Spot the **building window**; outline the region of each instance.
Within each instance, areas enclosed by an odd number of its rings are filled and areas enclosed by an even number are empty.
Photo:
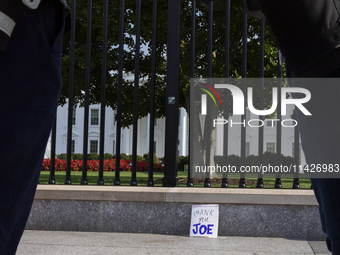
[[[157,126],[157,118],[154,118],[154,126]]]
[[[71,147],[71,152],[72,154],[75,153],[75,140],[72,140]]]
[[[96,140],[91,140],[90,143],[90,153],[98,153],[98,141]]]
[[[299,154],[299,164],[301,164],[301,143],[299,143],[299,152],[298,150]],[[294,159],[295,153],[295,144],[293,141],[292,146],[292,156]]]
[[[156,153],[156,141],[154,141],[153,148],[153,153],[157,154]]]
[[[76,125],[76,109],[73,109],[72,120],[72,125]]]
[[[276,149],[275,151],[275,142],[267,142],[267,147],[266,151],[268,152],[275,153]]]
[[[250,142],[246,142],[245,151],[245,155],[246,157],[250,155]]]
[[[91,125],[98,125],[99,123],[99,110],[97,109],[91,109]]]

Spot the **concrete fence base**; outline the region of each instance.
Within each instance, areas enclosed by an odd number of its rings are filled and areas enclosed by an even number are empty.
[[[91,231],[100,232],[149,233],[181,235],[189,235],[191,212],[191,205],[196,204],[219,204],[219,236],[279,237],[312,240],[325,238],[321,228],[317,203],[312,190],[243,189],[230,188],[226,189],[218,188],[183,188],[104,186],[89,186],[39,185],[26,229],[35,230]]]

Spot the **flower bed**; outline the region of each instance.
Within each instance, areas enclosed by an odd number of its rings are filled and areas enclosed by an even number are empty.
[[[110,159],[108,160],[104,160],[104,171],[115,171],[116,167],[116,159]],[[65,160],[55,158],[55,171],[66,171],[66,167],[67,161]],[[71,160],[71,171],[83,171],[83,160]],[[99,171],[99,160],[88,160],[87,165],[88,171]],[[149,166],[148,162],[141,161],[137,161],[137,172],[143,172],[148,171]],[[120,160],[120,171],[131,171],[129,164],[132,160]],[[42,171],[50,171],[51,160],[49,159],[44,159],[42,166]],[[153,171],[156,172],[164,172],[164,167],[159,164],[154,164]]]

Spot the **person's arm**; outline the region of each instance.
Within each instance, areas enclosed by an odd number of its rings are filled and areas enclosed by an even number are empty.
[[[19,18],[22,11],[23,6],[25,5],[31,9],[35,9],[39,6],[40,0],[0,0],[0,52],[4,52],[10,40],[11,35],[14,28]]]

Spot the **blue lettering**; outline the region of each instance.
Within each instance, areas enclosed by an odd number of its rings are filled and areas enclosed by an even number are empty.
[[[207,234],[212,235],[210,234],[214,234],[212,232],[212,228],[214,225],[212,224],[208,224],[208,227]]]
[[[200,234],[202,235],[206,233],[207,229],[208,228],[204,225],[202,225],[199,230]],[[202,231],[203,228],[203,233]]]
[[[198,232],[198,226],[202,224],[200,223],[192,225],[197,228],[193,229],[193,233],[196,235]]]

